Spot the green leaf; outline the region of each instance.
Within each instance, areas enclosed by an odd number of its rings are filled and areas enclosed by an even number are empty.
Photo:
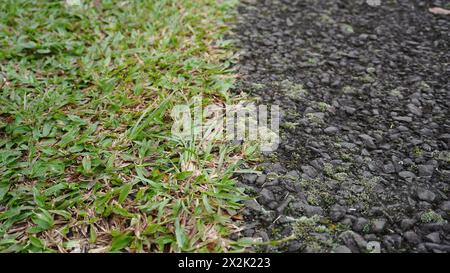
[[[109,173],[110,172],[112,171],[114,167],[114,163],[116,159],[116,155],[115,154],[111,154],[106,164],[106,169]]]
[[[77,135],[78,135],[79,129],[80,128],[74,128],[72,129],[62,136],[60,141],[59,144],[60,147],[64,147],[75,140]]]
[[[4,212],[0,213],[0,220],[3,220],[11,218],[15,216],[19,215],[21,210],[19,208],[15,207],[12,208]]]
[[[45,203],[46,199],[44,195],[40,193],[38,189],[35,187],[34,186],[32,190],[33,192],[34,202],[40,207],[46,207]]]
[[[43,137],[47,137],[49,135],[52,128],[52,125],[48,122],[46,122],[43,127],[41,135]]]
[[[153,234],[159,230],[160,230],[160,226],[161,225],[157,224],[150,223],[150,225],[149,223],[143,233],[145,235],[149,235]]]
[[[111,252],[118,251],[128,246],[130,246],[129,245],[133,239],[133,237],[127,233],[122,233],[113,237],[110,250]]]
[[[180,172],[176,174],[176,179],[179,180],[184,180],[192,175],[192,171],[182,171],[184,172]]]
[[[122,186],[120,192],[118,199],[118,203],[121,204],[122,204],[127,197],[129,193],[132,188],[133,185],[130,183],[129,183]]]
[[[63,210],[49,210],[50,213],[59,215],[63,217],[64,219],[69,220],[72,218],[72,214],[70,212]]]
[[[187,236],[185,232],[184,227],[181,226],[178,217],[175,222],[175,233],[178,247],[183,250],[184,249],[187,247],[188,241]]]
[[[55,185],[48,188],[44,191],[44,195],[47,196],[56,195],[62,191],[62,190],[67,188],[68,186],[68,184],[64,182],[62,183],[55,184]]]
[[[97,241],[97,235],[94,225],[90,225],[90,236],[89,241],[92,245],[93,244]]]
[[[0,182],[0,200],[1,202],[9,190],[10,184],[6,182],[2,182],[1,184]]]
[[[82,160],[82,164],[84,172],[88,174],[91,173],[91,161],[90,156],[85,156]]]
[[[54,222],[52,215],[46,210],[42,209],[40,209],[39,212],[34,213],[31,218],[34,224],[36,224],[42,231],[50,228],[53,226]]]
[[[46,247],[45,246],[44,242],[40,239],[36,237],[32,236],[29,236],[29,238],[31,245],[32,245],[37,248],[41,250],[42,250]]]
[[[213,210],[210,204],[209,205],[209,201],[208,198],[206,194],[203,194],[202,197],[203,203],[208,213],[212,213],[213,211]]]

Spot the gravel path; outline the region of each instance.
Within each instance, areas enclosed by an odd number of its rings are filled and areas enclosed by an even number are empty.
[[[280,105],[284,111],[281,129],[282,144],[276,152],[267,156],[260,167],[264,175],[243,175],[242,184],[257,198],[247,202],[244,213],[247,224],[241,235],[245,237],[261,238],[265,241],[280,239],[294,234],[296,239],[274,246],[262,247],[256,251],[320,252],[450,252],[450,92],[450,16],[432,14],[427,9],[436,6],[449,8],[450,1],[382,0],[380,6],[370,6],[368,2],[376,4],[376,0],[360,1],[355,0],[253,1],[246,0],[239,7],[240,18],[235,29],[234,37],[242,51],[238,66],[242,78],[237,89],[259,97],[261,103]]]

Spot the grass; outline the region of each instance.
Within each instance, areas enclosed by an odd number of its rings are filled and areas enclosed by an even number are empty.
[[[238,211],[245,196],[232,176],[244,156],[246,147],[214,141],[200,147],[197,140],[182,141],[171,136],[170,110],[176,105],[190,103],[192,97],[202,94],[205,104],[229,102],[233,100],[228,91],[236,77],[228,64],[234,55],[229,42],[223,39],[234,1],[196,0],[187,1],[169,0],[127,1],[103,0],[81,1],[81,5],[69,5],[64,1],[1,0],[0,5],[0,252],[177,252],[188,251],[203,252],[240,251],[241,245],[226,238],[236,229],[234,218],[239,219]]]

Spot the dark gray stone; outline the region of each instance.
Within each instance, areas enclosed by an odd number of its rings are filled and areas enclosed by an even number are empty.
[[[318,173],[317,172],[312,166],[306,165],[305,166],[301,166],[302,171],[311,178],[315,178],[316,177]]]
[[[413,231],[408,231],[404,233],[403,237],[411,244],[417,244],[421,242],[420,237]]]
[[[383,237],[383,243],[389,250],[393,250],[401,248],[402,241],[402,237],[401,236],[397,234],[392,234],[394,235],[387,235]]]
[[[431,233],[425,236],[425,240],[430,241],[428,242],[439,244],[441,243],[441,239],[440,234],[439,232],[434,232],[432,233]]]
[[[343,218],[343,217],[346,213],[346,208],[337,204],[331,207],[329,215],[330,215],[330,218],[334,221],[338,221]]]
[[[386,220],[384,219],[377,219],[373,221],[372,222],[371,228],[372,227],[371,231],[375,233],[382,233],[384,230],[386,226]]]
[[[418,165],[419,176],[424,177],[428,177],[432,176],[432,175],[434,171],[434,166],[432,165]]]
[[[338,132],[338,128],[333,126],[329,126],[331,127],[328,127],[324,129],[324,133],[329,134],[334,134]]]
[[[395,119],[395,120],[404,122],[408,123],[412,122],[412,118],[407,116],[398,116],[393,118]]]
[[[410,181],[417,176],[413,173],[409,171],[401,171],[400,173],[399,171],[399,176],[404,179]]]
[[[355,220],[355,222],[352,228],[357,232],[362,232],[366,227],[369,223],[369,221],[367,219],[360,217]]]
[[[440,205],[440,209],[444,210],[442,211],[450,212],[450,201],[445,201]]]
[[[420,117],[421,115],[422,117],[422,110],[413,104],[408,104],[407,107],[410,112],[415,115]]]
[[[293,197],[292,196],[288,196],[279,206],[277,209],[277,210],[279,213],[283,213],[286,208],[293,199]]]
[[[252,199],[250,200],[248,200],[244,202],[244,205],[248,208],[254,211],[258,212],[262,211],[262,207],[256,200]]]
[[[355,232],[351,231],[345,231],[339,235],[339,239],[350,249],[354,252],[359,253],[357,252],[365,251],[367,246],[367,242],[362,236]]]
[[[337,247],[331,252],[336,253],[352,253],[352,251],[347,247],[343,245],[341,245]]]
[[[292,241],[291,243],[290,241],[288,248],[288,252],[299,252],[302,246],[302,244],[300,242],[296,241]]]
[[[404,219],[402,220],[400,225],[402,230],[408,230],[414,225],[416,221],[412,219]]]
[[[305,204],[303,207],[305,214],[309,217],[314,216],[312,215],[317,215],[322,216],[323,214],[323,209],[319,206],[313,206]]]
[[[247,183],[252,184],[256,181],[257,177],[257,175],[255,174],[247,174],[245,175],[244,176],[244,181]]]
[[[263,203],[267,203],[273,200],[274,200],[274,195],[271,191],[266,188],[265,188],[261,190],[260,194],[261,200],[262,198]]]
[[[257,177],[256,182],[255,180],[256,184],[257,184],[261,186],[266,180],[266,176],[267,177],[265,174],[261,174],[261,175]]]
[[[426,189],[420,188],[418,189],[417,190],[417,195],[420,200],[429,202],[433,202],[435,200],[436,196],[432,191]]]
[[[370,136],[366,134],[362,134],[358,136],[363,140],[364,145],[368,148],[375,149],[376,147],[375,142],[374,144],[374,139]]]
[[[391,173],[395,173],[395,168],[393,164],[389,163],[389,164],[384,165],[383,170],[384,168],[384,172],[389,174]]]

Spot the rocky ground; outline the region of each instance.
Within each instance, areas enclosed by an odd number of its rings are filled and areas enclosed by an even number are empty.
[[[242,77],[236,91],[243,91],[258,97],[261,103],[279,105],[284,109],[281,128],[282,143],[276,152],[266,156],[260,165],[263,175],[248,174],[242,177],[242,185],[257,198],[247,202],[244,214],[247,223],[240,236],[261,238],[265,241],[282,239],[293,235],[295,239],[272,246],[263,246],[255,251],[307,252],[450,252],[450,92],[450,15],[431,14],[428,9],[435,6],[449,8],[450,1],[382,0],[379,6],[376,1],[348,0],[266,0],[242,1],[239,10],[239,18],[233,34],[241,53],[237,68]]]

